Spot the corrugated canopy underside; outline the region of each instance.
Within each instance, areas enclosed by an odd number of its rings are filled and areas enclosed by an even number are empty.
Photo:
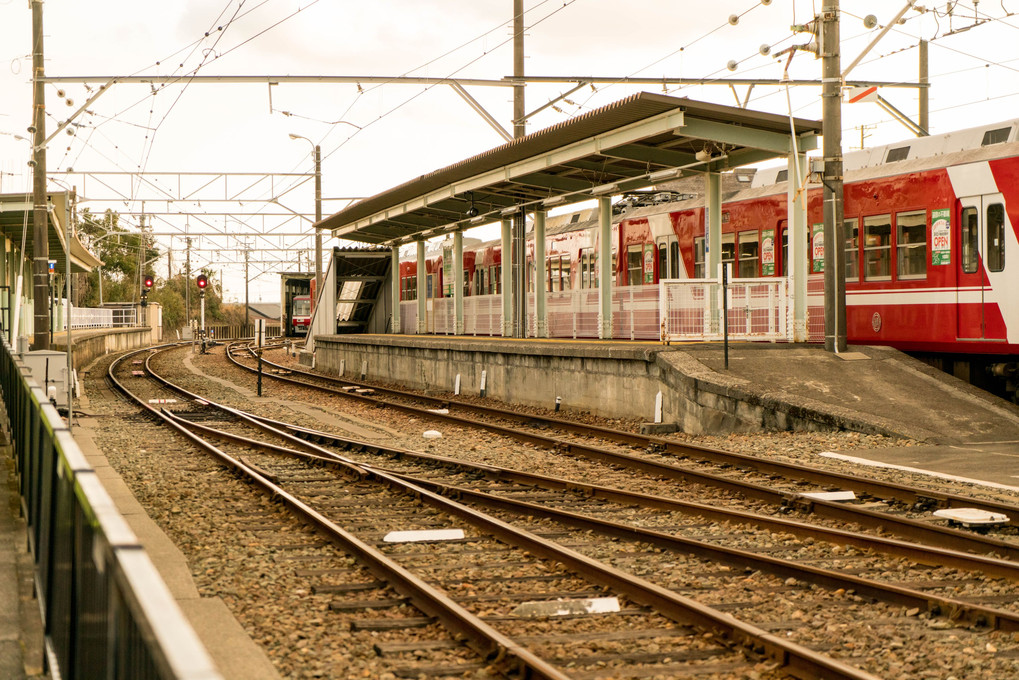
[[[394,244],[429,237],[498,220],[506,209],[534,210],[553,203],[566,204],[591,199],[593,187],[605,196],[655,184],[651,174],[675,169],[677,176],[707,171],[719,171],[788,155],[794,129],[799,152],[814,149],[822,127],[818,122],[649,93],[638,94],[526,136],[418,178],[361,201],[319,222],[318,227],[331,230],[339,238],[370,243]]]

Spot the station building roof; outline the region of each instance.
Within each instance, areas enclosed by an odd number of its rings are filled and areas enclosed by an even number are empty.
[[[34,256],[33,237],[33,219],[34,207],[32,194],[19,193],[17,194],[0,194],[0,232],[19,248],[22,241],[23,230],[28,230],[25,240],[26,258],[30,260]],[[55,270],[62,275],[66,268],[65,245],[66,235],[67,193],[52,193],[47,196],[48,228],[48,245],[49,259],[56,261]],[[103,263],[85,247],[72,231],[70,249],[71,273],[90,272]]]
[[[317,228],[331,230],[335,237],[369,243],[394,245],[494,222],[518,209],[536,210],[629,191],[690,174],[729,169],[789,155],[794,134],[799,152],[816,149],[821,122],[643,92],[523,137],[415,179],[358,202],[316,223]]]

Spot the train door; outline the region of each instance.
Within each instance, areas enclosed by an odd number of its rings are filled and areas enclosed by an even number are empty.
[[[673,235],[659,237],[657,240],[658,260],[658,275],[660,279],[676,279],[681,278],[680,273],[682,263],[678,241],[678,237]],[[685,271],[682,278],[686,278]]]
[[[1003,272],[1004,263],[1005,212],[1002,194],[960,198],[960,241],[958,264],[958,284],[956,288],[957,304],[957,339],[1005,339],[1005,331],[1000,312],[991,304],[989,278]]]

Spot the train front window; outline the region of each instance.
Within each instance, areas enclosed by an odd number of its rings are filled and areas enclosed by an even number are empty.
[[[1004,226],[1004,211],[1003,204],[997,203],[987,206],[986,225],[986,258],[989,272],[999,272],[1003,271],[1005,261]]]
[[[961,265],[964,273],[971,274],[977,271],[978,263],[979,229],[979,213],[975,207],[967,207],[962,211],[961,228]]]
[[[859,230],[858,219],[853,218],[844,220],[845,252],[845,277],[847,281],[854,281],[858,280],[859,274],[858,270],[859,258]]]
[[[901,279],[917,279],[926,277],[927,253],[927,231],[926,212],[922,210],[896,214],[897,244],[897,276]]]
[[[739,234],[738,261],[738,277],[743,278],[754,278],[758,276],[759,256],[759,234],[756,232],[742,232]]]
[[[311,304],[310,299],[301,299],[295,298],[292,304],[292,317],[305,316],[309,316],[311,311]]]
[[[888,280],[891,276],[891,216],[887,214],[867,217],[864,218],[864,280]]]

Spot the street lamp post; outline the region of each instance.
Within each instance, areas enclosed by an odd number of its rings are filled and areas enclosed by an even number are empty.
[[[311,144],[313,148],[315,183],[315,218],[316,224],[322,220],[321,169],[321,155],[320,146],[316,144],[306,137],[290,133],[289,138],[294,139],[303,139]],[[315,238],[315,266],[314,271],[316,286],[316,296],[321,291],[322,283],[322,234],[316,227]]]

